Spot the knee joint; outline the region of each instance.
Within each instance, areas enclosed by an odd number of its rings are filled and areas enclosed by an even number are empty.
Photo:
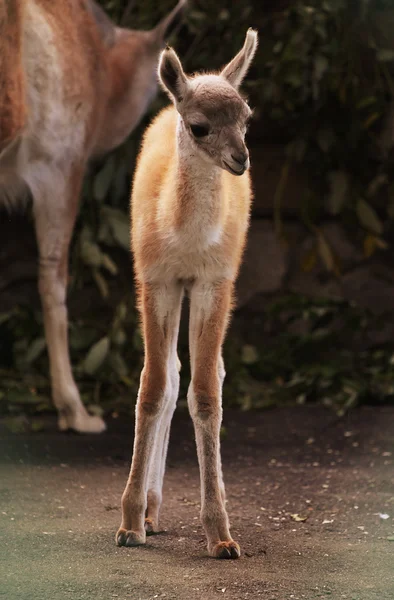
[[[138,409],[143,413],[148,416],[157,416],[162,412],[164,405],[163,397],[163,393],[157,393],[153,394],[149,393],[143,393],[145,394],[140,394],[138,402]]]
[[[164,407],[165,401],[166,377],[164,372],[157,371],[153,372],[143,372],[141,380],[141,384],[138,401],[138,408],[145,414],[151,416],[155,416],[161,413]]]
[[[191,399],[190,406],[192,415],[202,420],[207,420],[212,417],[219,416],[220,412],[220,405],[219,398],[215,395],[210,394],[206,393],[198,392],[193,394],[193,398]]]

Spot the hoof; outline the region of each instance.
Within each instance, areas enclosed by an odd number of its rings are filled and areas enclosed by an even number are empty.
[[[143,534],[141,533],[130,530],[127,530],[121,527],[116,534],[116,543],[119,547],[124,546],[129,547],[133,547],[145,544],[146,541],[145,532]]]
[[[60,416],[58,422],[58,426],[61,431],[73,430],[79,433],[84,434],[97,433],[101,433],[106,430],[106,425],[104,421],[99,417],[86,414],[87,415],[75,415],[68,417]]]
[[[213,546],[210,551],[210,555],[216,558],[223,559],[235,559],[239,558],[241,553],[239,544],[232,540],[231,541],[221,542]]]
[[[146,518],[145,521],[145,531],[147,535],[153,535],[158,533],[159,529],[156,522],[152,519],[150,518]]]

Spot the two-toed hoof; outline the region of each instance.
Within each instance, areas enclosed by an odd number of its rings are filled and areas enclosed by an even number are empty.
[[[142,533],[130,530],[128,530],[121,528],[117,531],[116,538],[116,544],[121,547],[121,546],[132,547],[141,545],[145,544],[146,540],[146,536],[145,531]]]
[[[106,425],[101,417],[85,414],[77,414],[68,416],[60,415],[58,419],[58,427],[60,431],[66,431],[71,430],[83,434],[92,434],[90,433],[98,434],[104,432],[106,429]]]
[[[236,559],[240,557],[241,553],[240,547],[237,542],[232,540],[230,541],[219,542],[208,549],[211,556],[220,559]]]
[[[154,519],[149,518],[145,518],[145,529],[146,535],[153,535],[159,532],[158,528],[157,523]]]

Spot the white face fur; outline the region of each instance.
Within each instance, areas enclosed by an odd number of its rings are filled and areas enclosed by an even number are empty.
[[[235,175],[242,175],[249,166],[249,155],[245,143],[245,134],[252,111],[238,92],[238,88],[250,65],[257,47],[257,32],[248,30],[243,48],[229,64],[217,75],[198,75],[192,78],[186,77],[178,57],[172,49],[168,48],[162,53],[159,66],[159,78],[164,88],[169,94],[181,117],[181,133],[186,135],[195,149],[211,162]]]

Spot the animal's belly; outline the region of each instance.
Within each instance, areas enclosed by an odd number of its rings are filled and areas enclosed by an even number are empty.
[[[158,258],[147,270],[146,275],[148,280],[163,281],[172,281],[176,280],[189,281],[201,280],[208,281],[214,281],[223,277],[228,278],[232,278],[232,270],[230,266],[231,260],[226,260],[221,251],[213,246],[211,249],[203,250],[196,250],[191,248],[187,251],[181,251],[175,247],[171,247],[163,248]]]
[[[26,198],[28,188],[22,176],[22,170],[20,152],[20,141],[19,141],[4,150],[0,155],[0,207],[5,206],[8,210],[14,207]]]
[[[83,103],[84,80],[81,80],[80,90],[70,93],[70,87],[74,90],[74,80],[71,81],[70,69],[65,73],[64,47],[63,52],[55,31],[52,27],[49,16],[42,7],[34,2],[27,2],[23,41],[24,49],[24,63],[26,79],[27,123],[23,136],[26,147],[33,160],[37,160],[37,151],[44,160],[56,161],[63,159],[64,155],[78,153],[84,146],[86,135],[85,126],[86,116],[90,108]]]

